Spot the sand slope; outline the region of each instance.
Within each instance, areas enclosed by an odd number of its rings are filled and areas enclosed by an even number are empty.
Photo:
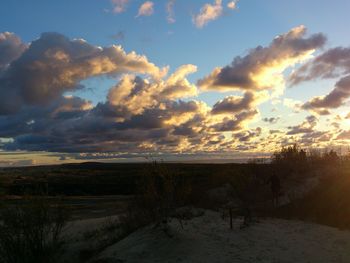
[[[136,232],[102,252],[98,258],[103,262],[176,262],[274,262],[278,263],[291,262],[328,262],[346,263],[350,262],[350,232],[324,226],[297,221],[274,219],[262,219],[260,223],[255,224],[251,227],[239,230],[241,219],[235,219],[234,229],[230,230],[227,220],[223,221],[219,213],[206,210],[204,216],[198,217],[186,222],[183,231],[177,221],[173,221],[170,225],[174,238],[169,238],[162,230],[147,227]]]

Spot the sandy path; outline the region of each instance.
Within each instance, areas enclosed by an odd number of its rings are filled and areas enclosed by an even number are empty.
[[[205,215],[186,222],[184,231],[175,220],[171,224],[171,229],[175,236],[171,238],[167,237],[162,231],[148,227],[134,233],[118,243],[106,249],[99,257],[111,260],[106,262],[189,262],[274,262],[278,263],[297,262],[329,262],[346,263],[350,262],[350,232],[324,226],[297,221],[274,219],[265,219],[251,227],[240,230],[239,226],[242,220],[237,219],[233,230],[229,229],[228,222],[222,220],[217,212],[206,211]]]

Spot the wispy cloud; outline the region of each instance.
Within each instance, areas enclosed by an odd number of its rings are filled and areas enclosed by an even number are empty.
[[[174,11],[174,7],[176,0],[168,0],[166,7],[167,15],[167,19],[168,23],[174,23],[176,22],[175,17]]]
[[[216,1],[212,4],[205,4],[200,10],[198,14],[193,17],[193,23],[194,23],[196,27],[201,28],[205,26],[208,22],[215,20],[221,16],[223,12],[222,0],[214,0]]]
[[[121,41],[125,39],[125,31],[122,30],[118,31],[116,34],[109,36],[113,39],[119,41]]]
[[[126,11],[126,8],[130,0],[111,0],[111,2],[113,6],[113,13],[122,13]]]
[[[143,3],[139,8],[138,12],[137,17],[144,16],[151,16],[154,12],[154,3],[151,1],[147,1]]]

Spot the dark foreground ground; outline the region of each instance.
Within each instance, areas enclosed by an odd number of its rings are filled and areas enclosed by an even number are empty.
[[[0,169],[0,193],[6,194],[6,202],[10,204],[20,203],[24,196],[29,195],[44,195],[54,200],[58,200],[70,208],[73,218],[93,218],[102,217],[119,214],[124,210],[128,202],[138,191],[138,185],[141,178],[150,173],[150,163],[118,164],[94,163],[83,163],[81,164],[70,164],[50,166],[44,166],[13,168],[6,168]],[[201,199],[201,195],[205,196],[206,191],[212,188],[221,186],[223,183],[221,178],[239,173],[255,174],[258,176],[263,176],[270,173],[270,167],[267,165],[241,164],[187,164],[171,163],[165,165],[167,170],[177,175],[184,177],[191,185],[192,190],[197,196],[193,198]]]
[[[99,195],[101,196],[69,196],[51,197],[47,197],[48,201],[54,204],[58,203],[69,209],[69,220],[75,220],[108,217],[122,214],[125,210],[127,205],[132,197],[128,195],[109,195],[105,196]],[[13,205],[22,204],[25,197],[21,196],[8,196],[2,201],[7,205]]]
[[[216,201],[210,200],[208,193],[213,189],[219,188],[226,184],[229,179],[240,175],[244,177],[253,175],[265,182],[273,172],[277,171],[281,179],[284,200],[289,199],[277,209],[269,209],[262,211],[263,215],[293,219],[300,219],[337,227],[350,229],[350,167],[348,163],[341,165],[330,165],[318,168],[313,167],[304,171],[289,171],[288,177],[286,169],[280,171],[269,164],[184,164],[173,163],[165,164],[168,170],[182,176],[190,183],[192,191],[191,201],[197,206],[212,209],[217,209],[221,206]],[[138,191],[138,184],[141,177],[150,173],[150,164],[115,164],[93,163],[83,163],[81,164],[68,164],[64,165],[0,169],[0,193],[9,203],[20,202],[25,195],[44,194],[50,198],[58,199],[71,208],[73,218],[93,218],[109,216],[121,213],[125,208],[128,202]],[[298,189],[309,179],[316,179],[317,185],[302,195],[298,195]],[[265,198],[269,198],[269,185],[264,184]],[[293,189],[297,184],[298,188]]]
[[[38,192],[38,189],[44,189],[48,195],[80,196],[103,195],[126,195],[135,194],[137,183],[141,176],[148,174],[150,169],[150,163],[117,164],[97,163],[82,163],[80,164],[70,164],[50,166],[45,166],[14,168],[6,168],[0,169],[0,181],[2,178],[2,186],[0,183],[0,189],[11,195],[20,195]],[[184,176],[191,180],[194,184],[203,186],[209,183],[212,184],[215,178],[224,175],[236,174],[238,172],[253,173],[258,176],[262,176],[269,173],[270,169],[269,165],[241,164],[192,164],[170,163],[165,165],[168,170],[180,176]]]
[[[175,207],[166,231],[160,227],[156,228],[151,224],[145,227],[133,227],[140,219],[140,206],[132,206],[140,196],[140,187],[145,177],[154,173],[150,164],[113,164],[91,163],[5,169],[0,170],[0,211],[6,211],[6,207],[20,207],[27,202],[34,202],[36,194],[47,199],[50,209],[57,203],[69,209],[70,216],[63,231],[64,247],[63,262],[233,262],[349,262],[350,234],[350,166],[348,162],[339,162],[335,165],[311,165],[303,167],[299,165],[279,166],[267,164],[162,164],[161,173],[172,173],[183,180],[186,187],[180,190],[191,190],[183,207]],[[277,173],[281,181],[281,190],[278,207],[272,206],[269,179],[273,173]],[[250,207],[253,220],[248,226],[245,225],[246,207]],[[229,210],[233,210],[233,221],[229,216]],[[130,214],[130,208],[137,212]],[[180,217],[185,210],[185,217]]]

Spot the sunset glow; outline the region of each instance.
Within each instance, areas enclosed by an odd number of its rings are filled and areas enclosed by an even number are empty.
[[[297,143],[304,148],[346,148],[350,138],[350,38],[347,31],[349,2],[345,0],[336,5],[322,1],[250,1],[201,0],[197,1],[138,1],[118,0],[88,1],[78,0],[66,5],[61,1],[14,1],[0,2],[0,166],[49,164],[92,160],[113,162],[142,160],[148,156],[160,156],[165,160],[211,160],[223,157],[232,161],[267,156],[280,147]]]

